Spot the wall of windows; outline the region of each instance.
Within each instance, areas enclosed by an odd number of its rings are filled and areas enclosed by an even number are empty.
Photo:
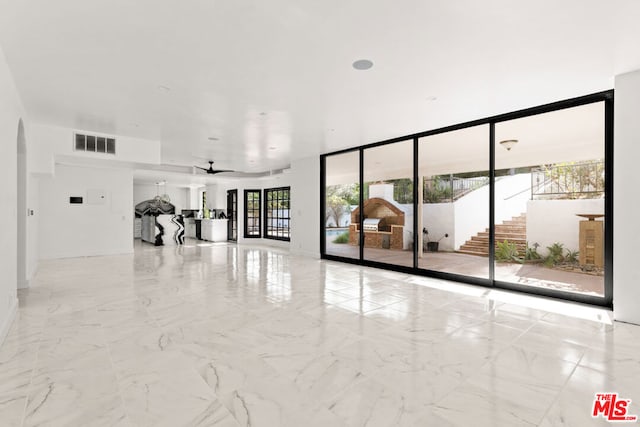
[[[278,188],[264,189],[264,238],[290,241],[290,187],[282,187]]]
[[[607,306],[612,303],[612,241],[611,237],[612,205],[611,201],[613,92],[609,91],[569,100],[321,156],[321,210],[325,213],[321,228],[321,257],[501,288],[505,288]]]
[[[244,190],[244,205],[245,209],[244,224],[244,238],[261,238],[261,190]]]

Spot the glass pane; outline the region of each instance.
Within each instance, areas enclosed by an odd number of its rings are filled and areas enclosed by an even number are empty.
[[[96,137],[94,136],[89,136],[88,134],[87,139],[87,146],[86,150],[88,151],[95,152],[96,148]]]
[[[419,173],[418,230],[423,231],[418,238],[419,251],[418,268],[489,279],[489,136],[489,125],[482,125],[426,137],[419,140]]]
[[[260,191],[248,190],[245,193],[245,200],[246,208],[245,206],[246,216],[246,231],[245,235],[249,237],[260,237]]]
[[[599,102],[496,124],[496,181],[495,216],[496,250],[495,279],[528,287],[535,287],[600,296],[604,294],[604,102]]]
[[[95,151],[103,153],[106,152],[106,139],[103,137],[98,137],[97,140],[97,150]]]
[[[107,140],[107,148],[106,152],[110,154],[115,154],[115,139],[109,138]]]
[[[325,231],[324,235],[326,246],[326,254],[359,259],[359,241],[358,220],[354,215],[359,203],[359,152],[355,151],[326,157],[325,220]]]
[[[364,184],[367,196],[362,207],[364,222],[364,259],[409,267],[413,267],[413,244],[414,240],[413,225],[413,140],[369,148],[364,151]]]
[[[85,146],[85,135],[77,134],[75,136],[75,149],[81,151],[85,151],[86,147]]]

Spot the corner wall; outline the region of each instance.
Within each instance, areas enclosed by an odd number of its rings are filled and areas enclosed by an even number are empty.
[[[320,257],[320,161],[318,156],[292,161],[290,174],[292,207],[291,216],[291,253],[317,258]]]
[[[24,111],[22,107],[18,92],[7,64],[2,50],[0,48],[0,183],[0,199],[2,203],[2,209],[0,209],[0,224],[3,224],[3,231],[0,235],[0,270],[2,274],[0,278],[0,344],[2,343],[12,323],[17,306],[17,228],[16,224],[17,206],[17,137],[19,120],[24,118]]]
[[[638,166],[640,159],[640,95],[640,70],[617,76],[615,80],[614,143],[614,245],[613,290],[614,316],[616,320],[640,324],[640,270],[638,266],[640,231],[640,222],[638,212],[640,212],[640,199],[639,195],[640,181]]]

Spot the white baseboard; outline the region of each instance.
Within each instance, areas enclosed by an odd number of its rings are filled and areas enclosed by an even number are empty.
[[[302,256],[312,258],[317,260],[321,258],[319,252],[315,252],[302,250],[297,249],[299,250],[292,250],[291,253],[293,255]]]
[[[15,318],[17,312],[18,302],[17,298],[15,298],[9,310],[5,319],[0,320],[3,323],[0,323],[0,347],[5,339],[8,333]]]

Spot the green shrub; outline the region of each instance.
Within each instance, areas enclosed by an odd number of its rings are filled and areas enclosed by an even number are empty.
[[[495,257],[496,261],[501,262],[515,262],[522,263],[523,261],[520,257],[516,245],[506,240],[502,242],[498,242],[495,253]]]
[[[349,242],[349,231],[345,231],[337,236],[332,242],[338,244],[344,244]]]
[[[563,244],[557,242],[550,246],[546,248],[549,252],[543,263],[547,266],[557,265],[564,262],[565,258],[563,254],[564,250]]]
[[[568,249],[566,251],[565,261],[572,264],[576,264],[580,261],[578,259],[579,257],[579,251],[572,251]]]
[[[536,242],[531,248],[528,243],[526,241],[525,260],[539,260],[542,258],[540,254],[537,251],[538,244]]]

